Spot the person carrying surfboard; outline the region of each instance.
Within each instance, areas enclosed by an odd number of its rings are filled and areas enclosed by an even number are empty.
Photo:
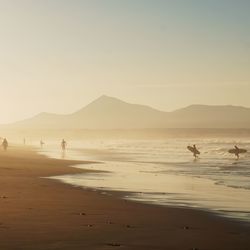
[[[240,148],[235,145],[234,148],[228,150],[228,151],[230,154],[234,154],[237,158],[238,160],[240,155],[241,154],[247,153],[247,150],[242,148]]]
[[[200,153],[198,149],[197,149],[195,144],[192,146],[187,146],[187,149],[191,152],[192,152],[194,157],[197,158],[198,158],[198,156]]]
[[[195,144],[193,146],[194,150],[193,155],[196,159],[198,157],[197,154],[198,151]]]
[[[235,145],[234,147],[235,149],[235,154],[238,160],[239,158],[240,149]]]

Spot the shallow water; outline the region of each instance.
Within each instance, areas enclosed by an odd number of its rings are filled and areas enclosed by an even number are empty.
[[[240,159],[236,161],[235,156],[226,152],[236,144],[243,148],[250,149],[250,140],[242,139],[229,139],[225,138],[217,139],[210,138],[204,139],[191,139],[180,138],[176,139],[156,140],[95,140],[70,142],[69,148],[64,156],[56,145],[47,146],[42,153],[55,158],[60,158],[101,161],[102,164],[79,165],[76,167],[87,169],[101,170],[103,172],[52,177],[73,185],[102,190],[112,190],[131,192],[125,197],[128,199],[149,203],[164,205],[185,206],[212,210],[226,216],[248,220],[250,220],[250,153],[242,154]],[[200,158],[194,160],[192,154],[185,148],[194,140],[201,153]]]

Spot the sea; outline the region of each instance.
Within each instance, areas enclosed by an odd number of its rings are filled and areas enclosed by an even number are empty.
[[[218,215],[250,222],[250,136],[228,136],[208,135],[180,136],[149,138],[128,138],[121,136],[117,138],[104,138],[100,136],[93,138],[67,139],[67,150],[62,152],[59,139],[45,143],[44,148],[38,149],[40,153],[52,158],[89,161],[93,161],[95,163],[74,165],[74,167],[91,170],[95,170],[80,174],[73,174],[49,177],[58,181],[86,189],[97,191],[104,195],[111,195],[118,190],[123,199],[149,204],[200,209],[213,212]],[[239,159],[227,151],[235,146],[249,150],[246,154],[241,154]],[[199,158],[195,159],[190,151],[186,147],[194,143],[200,152]]]

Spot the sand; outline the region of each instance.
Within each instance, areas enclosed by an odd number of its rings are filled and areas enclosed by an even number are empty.
[[[120,199],[118,195],[107,196],[97,192],[67,185],[51,179],[41,178],[51,176],[84,172],[84,170],[68,167],[79,162],[50,159],[39,155],[32,149],[28,147],[12,147],[6,152],[0,151],[0,250],[31,249],[66,249],[70,250],[81,249],[130,249],[143,250],[152,249],[209,250],[250,249],[250,228],[249,224],[223,218],[207,212],[190,209],[175,208],[141,204]]]

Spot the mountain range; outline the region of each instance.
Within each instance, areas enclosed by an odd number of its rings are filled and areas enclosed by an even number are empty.
[[[71,114],[63,115],[48,113],[41,113],[34,117],[8,125],[8,128],[42,129],[136,129],[159,128],[250,128],[250,108],[229,105],[221,106],[199,105],[191,105],[187,107],[170,112],[163,112],[147,106],[127,103],[116,98],[110,97],[104,95],[78,111]]]

